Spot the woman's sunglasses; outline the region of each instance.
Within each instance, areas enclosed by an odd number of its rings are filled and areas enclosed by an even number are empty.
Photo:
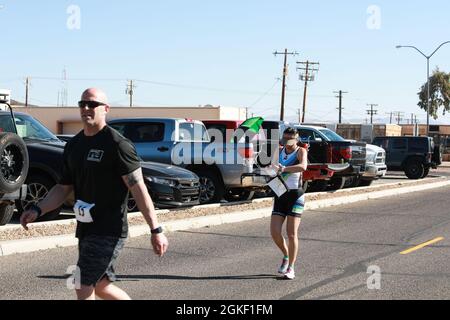
[[[88,107],[90,109],[95,109],[101,106],[106,106],[106,104],[100,102],[94,101],[79,101],[78,104],[79,108],[83,108]]]

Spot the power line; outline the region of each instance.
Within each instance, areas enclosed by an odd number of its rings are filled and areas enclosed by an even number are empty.
[[[286,83],[286,79],[288,71],[287,59],[288,55],[292,55],[294,56],[299,54],[296,52],[288,52],[288,49],[285,49],[284,53],[281,53],[276,51],[273,53],[275,56],[280,55],[284,55],[283,76],[282,84],[281,103],[280,117],[280,121],[284,121],[284,115],[285,101]]]
[[[398,111],[394,111],[395,119],[397,120],[397,124],[399,125],[403,119],[404,113],[405,112]]]
[[[378,106],[378,104],[367,104],[367,106],[370,106],[370,110],[367,110],[367,114],[370,115],[370,124],[373,124],[373,116],[376,115],[377,115],[378,110],[376,110],[373,108]]]
[[[390,124],[392,124],[393,116],[394,113],[392,112],[387,113],[385,113],[390,115]]]
[[[342,112],[343,108],[342,106],[343,94],[347,94],[349,92],[344,92],[341,90],[337,92],[336,91],[333,93],[339,94],[339,95],[335,97],[339,99],[339,108],[338,106],[339,114],[339,124],[343,123],[342,122]]]
[[[136,86],[133,84],[133,80],[129,80],[127,86],[126,90],[126,94],[129,95],[129,104],[130,108],[133,107],[133,100],[134,90]]]
[[[273,85],[272,85],[270,89],[263,93],[264,94],[260,97],[253,103],[248,107],[251,108],[261,101],[264,98],[271,92],[281,79],[279,78],[277,78],[277,79]]]
[[[304,80],[305,81],[304,85],[303,106],[302,112],[301,123],[305,123],[306,105],[307,89],[309,80],[310,81],[314,81],[315,79],[316,74],[319,70],[318,66],[321,65],[317,62],[311,62],[307,60],[306,62],[297,62],[297,64],[302,65],[302,67],[298,67],[297,70],[301,70],[300,76],[300,80]]]

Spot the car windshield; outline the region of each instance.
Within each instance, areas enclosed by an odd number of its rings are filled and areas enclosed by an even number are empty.
[[[327,139],[329,139],[329,141],[345,141],[345,139],[339,135],[332,131],[328,129],[323,129],[319,130],[322,134],[326,136]]]
[[[32,117],[27,115],[16,114],[15,119],[17,130],[18,135],[24,139],[36,139],[49,141],[52,140],[58,141],[59,139],[51,132],[44,126],[38,121]],[[10,115],[4,115],[0,117],[0,132],[15,132],[13,124]]]

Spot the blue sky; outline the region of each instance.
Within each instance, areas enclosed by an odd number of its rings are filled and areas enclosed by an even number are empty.
[[[413,1],[364,1],[266,1],[262,0],[220,1],[157,1],[131,0],[126,2],[97,0],[53,1],[0,0],[0,17],[2,24],[2,41],[6,49],[1,51],[0,87],[13,89],[13,98],[24,100],[24,77],[31,76],[30,102],[39,105],[56,104],[63,68],[67,69],[69,90],[68,103],[74,105],[83,89],[92,86],[104,88],[115,105],[127,105],[126,79],[145,80],[136,82],[135,104],[143,106],[191,106],[208,104],[226,106],[251,107],[249,112],[271,118],[277,117],[279,112],[281,83],[276,80],[281,76],[282,56],[274,57],[272,52],[286,49],[299,51],[299,56],[289,58],[290,65],[286,106],[286,118],[295,119],[303,94],[303,86],[295,69],[297,61],[311,60],[320,62],[320,70],[315,81],[309,86],[307,121],[337,121],[337,100],[332,92],[340,89],[350,92],[344,96],[344,121],[366,118],[367,103],[378,103],[379,114],[375,119],[386,117],[386,112],[403,110],[408,118],[414,112],[424,121],[426,116],[417,106],[417,92],[426,79],[426,59],[411,49],[394,49],[397,44],[414,45],[429,54],[441,43],[450,39],[450,3],[445,0]],[[432,68],[439,66],[441,70],[450,72],[450,44],[440,49],[431,61]],[[80,30],[67,29],[69,5],[77,5],[81,11]],[[373,16],[366,10],[375,4],[380,10],[380,29],[369,29],[367,23]],[[450,123],[446,115],[438,120]]]

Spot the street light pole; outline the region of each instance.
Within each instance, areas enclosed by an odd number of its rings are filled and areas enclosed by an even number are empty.
[[[429,124],[430,104],[430,58],[444,45],[450,43],[450,41],[446,41],[441,44],[434,50],[432,54],[428,55],[428,56],[416,47],[414,46],[404,46],[400,45],[396,46],[397,49],[404,48],[411,48],[416,50],[427,59],[427,110],[426,108],[427,114],[427,120],[426,135],[429,136]]]

